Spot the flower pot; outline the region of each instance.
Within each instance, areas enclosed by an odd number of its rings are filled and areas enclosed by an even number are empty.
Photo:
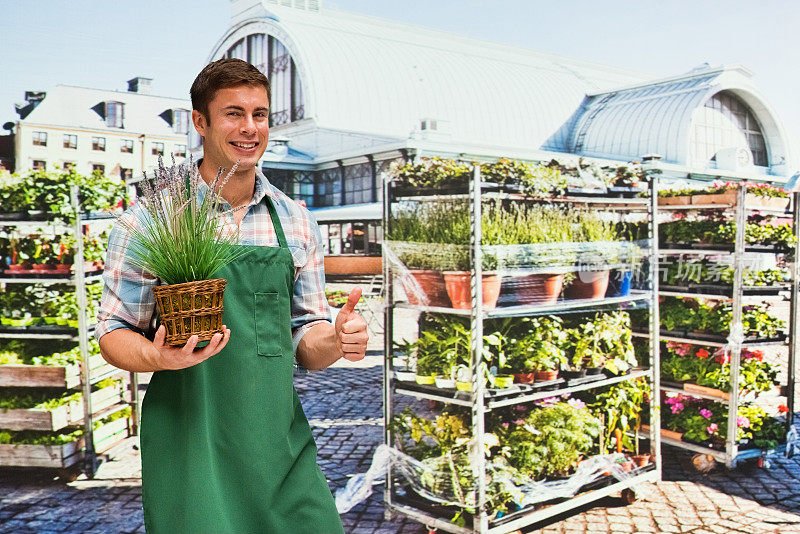
[[[535,379],[535,375],[534,371],[529,373],[514,373],[513,376],[515,382],[520,383],[534,383]]]
[[[617,271],[616,269],[610,277],[605,297],[621,297],[629,295],[631,289],[632,271]]]
[[[587,376],[594,375],[598,375],[602,373],[602,368],[600,367],[588,367],[584,370]]]
[[[435,377],[431,375],[432,376],[420,375],[415,375],[415,380],[418,384],[423,385],[433,385],[435,382]]]
[[[595,299],[604,297],[608,287],[610,270],[604,270],[600,271],[579,271],[571,284],[565,289],[565,297],[568,299]]]
[[[629,472],[633,469],[634,465],[634,461],[628,460],[624,462],[618,462],[618,464],[621,468],[623,472]]]
[[[68,319],[65,317],[57,317],[55,322],[57,323],[55,324],[62,326],[66,326],[68,323]]]
[[[445,288],[444,277],[440,271],[430,270],[410,270],[410,274],[419,285],[424,295],[427,299],[427,303],[421,301],[415,293],[413,289],[413,285],[410,280],[404,279],[402,283],[407,296],[408,302],[413,305],[420,305],[420,304],[437,307],[445,307],[449,308],[451,304]]]
[[[453,309],[471,309],[471,277],[469,271],[447,271],[443,273],[447,294],[450,298]],[[482,282],[483,304],[483,309],[494,309],[500,294],[501,282],[499,275],[492,273],[484,273]]]
[[[514,375],[497,375],[495,378],[495,387],[501,389],[509,388],[513,386],[514,380]]]
[[[631,457],[632,461],[638,467],[643,467],[649,464],[651,456],[650,454],[638,454],[640,455],[635,455]]]
[[[472,384],[471,382],[467,382],[457,381],[456,384],[456,389],[459,391],[471,391],[472,389]]]
[[[153,288],[157,308],[161,322],[165,325],[166,331],[165,343],[172,346],[183,346],[192,335],[198,335],[198,341],[209,341],[215,333],[224,333],[222,329],[223,297],[226,282],[223,278],[169,285],[157,286]]]
[[[548,381],[552,381],[558,378],[559,371],[555,370],[543,370],[541,371],[535,371],[535,379],[537,382]]]
[[[399,381],[410,382],[415,381],[416,376],[414,372],[408,371],[395,371],[395,379]]]
[[[68,326],[72,328],[78,328],[79,326],[79,321],[70,319],[71,320],[67,320],[67,326]]]
[[[435,376],[435,384],[437,388],[452,389],[456,387],[456,383],[455,380],[445,376]]]
[[[561,371],[561,374],[566,380],[583,378],[586,376],[586,369],[580,369],[578,370],[567,370]]]
[[[59,274],[68,274],[71,272],[72,266],[71,264],[57,264],[54,266],[54,270]]]
[[[23,264],[11,264],[10,266],[9,264],[7,270],[12,273],[24,271],[28,269],[25,269]]]
[[[506,282],[514,292],[517,305],[533,305],[538,304],[542,305],[555,304],[562,290],[565,274],[539,273],[511,278]]]
[[[682,436],[683,434],[678,432],[665,429],[661,428],[661,435],[663,438],[667,438],[676,440],[680,441],[682,440]]]
[[[57,324],[57,317],[46,316],[42,318],[45,324],[51,325],[56,324]]]
[[[3,317],[1,318],[0,319],[0,325],[7,326],[11,326],[12,319],[7,317]]]
[[[41,273],[45,271],[47,271],[49,266],[44,264],[35,264],[31,266],[35,274],[36,273]]]

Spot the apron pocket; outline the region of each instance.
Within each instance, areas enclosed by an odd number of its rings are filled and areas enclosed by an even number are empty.
[[[285,332],[288,327],[288,323],[282,324],[281,304],[277,291],[267,293],[255,293],[255,308],[254,306],[256,340],[258,355],[268,357],[277,357],[282,356],[288,341],[284,339],[286,336]]]

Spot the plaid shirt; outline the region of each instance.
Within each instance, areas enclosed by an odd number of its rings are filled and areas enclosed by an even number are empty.
[[[300,206],[272,185],[258,168],[256,168],[255,192],[240,225],[241,245],[279,246],[264,197],[269,196],[274,205],[282,226],[294,261],[295,271],[294,291],[291,304],[291,324],[295,351],[301,338],[311,327],[324,321],[332,321],[325,294],[322,240],[318,226],[306,208]],[[104,286],[95,335],[98,340],[107,333],[119,328],[126,328],[141,332],[147,331],[154,313],[155,303],[151,288],[159,282],[155,277],[132,264],[127,256],[128,231],[118,222],[110,233],[103,278]],[[124,216],[139,217],[143,213],[137,205],[128,210]],[[202,183],[200,194],[208,190],[208,186]],[[221,206],[226,210],[232,209],[226,201]]]

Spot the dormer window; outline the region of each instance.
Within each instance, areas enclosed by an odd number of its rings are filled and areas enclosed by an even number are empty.
[[[189,134],[190,113],[188,110],[182,109],[174,109],[173,112],[173,127],[176,134]]]
[[[124,104],[120,102],[106,102],[106,110],[105,116],[106,126],[110,128],[123,128],[124,110]]]

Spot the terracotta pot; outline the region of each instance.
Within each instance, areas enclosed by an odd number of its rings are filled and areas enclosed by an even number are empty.
[[[644,467],[650,463],[650,454],[638,454],[640,455],[635,455],[631,457],[632,460],[637,467]]]
[[[24,264],[12,264],[8,266],[8,270],[10,271],[14,271],[16,272],[26,270],[23,265]]]
[[[444,279],[441,271],[431,270],[410,270],[410,273],[419,285],[428,300],[427,305],[437,307],[444,307],[449,308],[451,304],[446,292]],[[409,303],[413,305],[418,305],[422,304],[417,296],[412,289],[410,282],[406,280],[403,284]]]
[[[665,438],[668,438],[680,441],[681,439],[682,441],[682,433],[677,432],[665,429],[661,429],[661,436]]]
[[[53,267],[55,267],[55,272],[65,274],[70,273],[72,266],[71,264],[57,264]]]
[[[513,376],[515,382],[520,383],[535,383],[535,372],[529,373],[514,373]]]
[[[34,272],[42,272],[48,270],[48,266],[44,264],[33,264],[32,268]]]
[[[535,381],[549,381],[556,380],[558,376],[559,372],[556,370],[547,370],[543,371],[535,371]]]
[[[447,271],[443,273],[447,294],[450,298],[453,309],[471,309],[471,287],[470,272],[466,271]],[[495,309],[499,297],[501,285],[501,280],[500,276],[494,273],[484,273],[482,282],[483,298],[483,309]]]
[[[581,271],[576,273],[576,277],[570,286],[565,289],[565,297],[569,299],[595,299],[604,297],[608,287],[610,270],[604,270],[602,271]]]
[[[555,304],[562,290],[564,279],[564,274],[540,273],[511,278],[509,282],[516,296],[516,303],[519,305],[527,305],[538,304],[542,305],[551,304]]]
[[[627,461],[622,463],[618,463],[618,465],[622,468],[623,472],[628,472],[632,470],[634,466],[634,462],[630,460]]]

